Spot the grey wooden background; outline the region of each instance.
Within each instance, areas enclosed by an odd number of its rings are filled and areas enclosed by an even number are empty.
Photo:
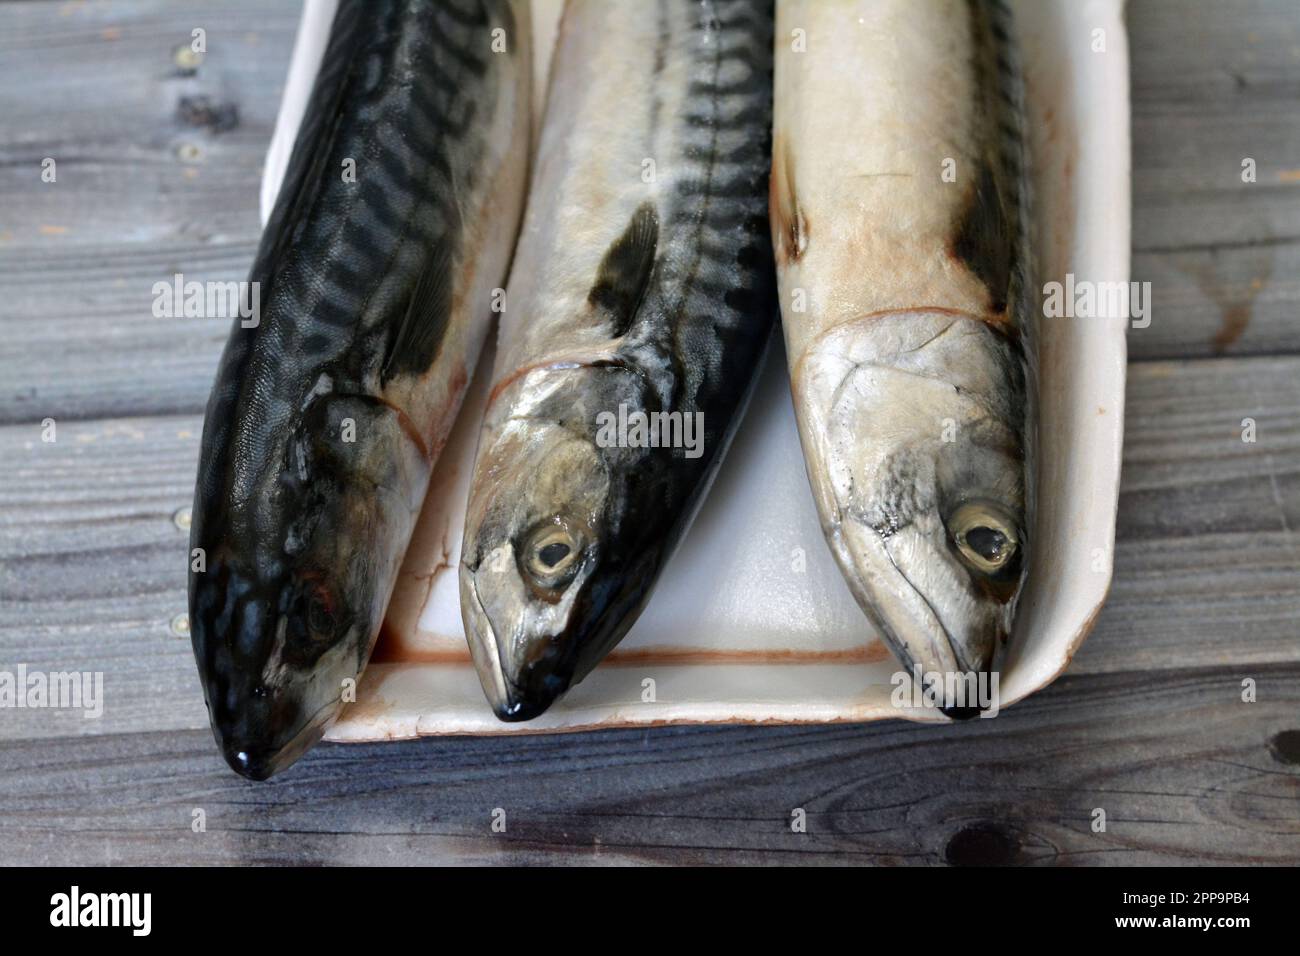
[[[188,645],[170,623],[184,611],[184,532],[172,518],[190,499],[202,410],[228,322],[153,319],[151,285],[180,271],[195,279],[244,279],[258,238],[257,187],[299,9],[292,0],[109,0],[94,2],[0,2],[0,667],[105,670],[110,709],[98,722],[59,712],[0,710],[0,863],[434,862],[438,861],[1022,863],[1300,862],[1300,6],[1291,0],[1133,0],[1129,14],[1133,60],[1134,276],[1154,284],[1154,322],[1131,334],[1127,432],[1114,588],[1094,633],[1064,679],[994,720],[938,729],[893,722],[864,726],[662,729],[509,739],[443,739],[377,746],[322,746],[290,773],[262,786],[240,781],[221,764],[209,735]],[[175,56],[196,26],[207,30],[209,52],[196,67]],[[492,808],[507,808],[507,833],[490,833]],[[40,442],[40,421],[58,420],[57,444]],[[42,158],[57,159],[57,184],[40,182]],[[789,830],[792,808],[808,811],[808,833]],[[1243,678],[1258,681],[1258,702],[1240,701]],[[1242,183],[1242,158],[1256,159],[1258,182]],[[1240,441],[1245,417],[1257,420],[1258,442]],[[193,809],[206,811],[207,832],[191,831]],[[1097,807],[1108,815],[1104,834],[1090,828]]]

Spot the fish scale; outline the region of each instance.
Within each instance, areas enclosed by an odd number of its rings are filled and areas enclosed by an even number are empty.
[[[578,0],[565,6],[529,209],[513,269],[467,514],[460,580],[466,631],[485,692],[502,720],[534,717],[583,676],[628,632],[707,490],[746,402],[775,314],[773,270],[766,217],[771,108],[772,5],[744,0],[661,0],[634,17],[617,5]],[[600,422],[630,409],[635,414],[673,413],[683,425],[703,420],[698,455],[686,448],[603,441]]]
[[[191,634],[214,732],[228,762],[240,773],[260,779],[294,761],[324,733],[368,659],[435,460],[454,418],[489,326],[491,290],[502,283],[518,225],[526,182],[531,41],[527,5],[520,0],[342,0],[281,188],[249,277],[261,287],[260,322],[248,330],[234,323],[205,419],[190,545],[204,551],[207,566],[190,576]],[[508,38],[505,53],[491,51],[497,28]],[[355,179],[343,177],[347,160],[355,163]]]

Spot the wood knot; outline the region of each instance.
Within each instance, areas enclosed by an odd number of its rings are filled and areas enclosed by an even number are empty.
[[[214,102],[208,95],[182,96],[177,102],[177,119],[183,124],[190,127],[205,129],[213,133],[227,132],[238,127],[240,121],[238,107],[232,102]]]
[[[1281,731],[1270,740],[1269,747],[1275,760],[1281,763],[1293,765],[1300,764],[1300,730]]]
[[[952,866],[985,866],[1008,865],[1016,862],[1021,848],[1021,842],[1015,834],[997,824],[982,822],[965,827],[950,838],[944,850],[945,863]]]

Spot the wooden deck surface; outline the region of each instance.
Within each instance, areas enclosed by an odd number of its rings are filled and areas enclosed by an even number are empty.
[[[212,745],[187,639],[172,629],[184,609],[184,531],[173,518],[191,498],[201,416],[228,321],[153,319],[150,287],[177,272],[198,279],[243,280],[258,240],[257,189],[299,11],[292,0],[18,2],[0,1],[0,668],[104,670],[114,705],[97,721],[62,712],[0,709],[0,863],[788,862],[1300,863],[1300,7],[1291,0],[1131,0],[1134,278],[1153,283],[1153,323],[1131,333],[1127,428],[1114,586],[1095,631],[1063,679],[994,720],[937,729],[893,722],[866,726],[679,728],[504,739],[435,739],[392,745],[324,745],[284,778],[253,786],[227,771]],[[209,51],[195,70],[175,56],[197,26],[207,30]],[[57,159],[58,183],[40,182],[44,157]],[[57,420],[58,443],[41,443],[43,419]],[[793,809],[807,811],[807,834],[790,832]],[[1242,419],[1256,420],[1257,442],[1241,442]],[[490,830],[496,807],[507,808],[506,833]],[[1242,182],[1242,159],[1256,160],[1257,182]],[[1257,682],[1257,702],[1241,701],[1243,679]],[[205,811],[206,833],[191,829],[195,808]],[[1106,831],[1092,830],[1095,809],[1106,810]]]

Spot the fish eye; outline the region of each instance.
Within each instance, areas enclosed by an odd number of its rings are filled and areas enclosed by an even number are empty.
[[[310,629],[314,634],[325,635],[331,635],[335,629],[336,619],[332,597],[325,587],[320,586],[312,591],[307,608],[307,622]]]
[[[547,523],[535,529],[528,537],[522,556],[528,572],[538,583],[550,588],[564,586],[576,570],[581,552],[581,542],[567,527],[559,523]]]
[[[307,573],[300,578],[294,590],[294,595],[290,609],[291,624],[290,631],[301,642],[311,644],[331,641],[340,627],[339,608],[333,592],[327,583],[319,578],[315,573]]]
[[[576,560],[576,543],[565,529],[557,527],[543,530],[540,534],[535,535],[530,546],[529,562],[532,569],[540,576],[552,576],[562,573]]]
[[[554,541],[540,548],[538,552],[539,563],[549,568],[554,568],[562,562],[572,552],[570,547],[566,542]]]
[[[1019,535],[1014,521],[1004,508],[988,502],[975,501],[962,504],[948,520],[947,527],[957,552],[968,566],[985,575],[998,575],[1012,570],[1020,547]]]

